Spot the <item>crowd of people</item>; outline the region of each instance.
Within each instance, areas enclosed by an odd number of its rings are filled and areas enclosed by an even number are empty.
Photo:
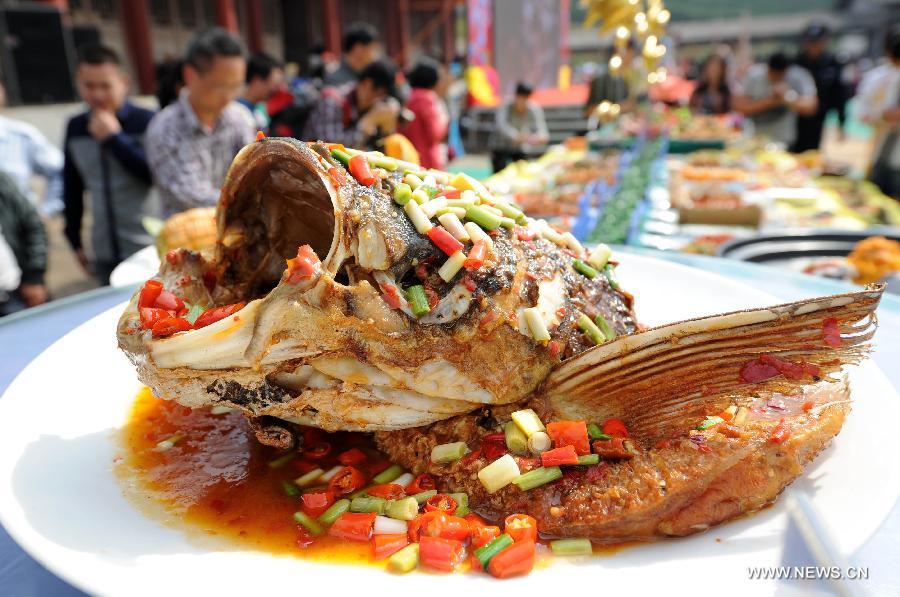
[[[447,67],[423,56],[404,74],[382,56],[378,32],[366,23],[347,27],[340,58],[316,50],[304,77],[295,76],[274,58],[261,52],[248,56],[240,39],[217,27],[195,35],[181,60],[162,64],[157,71],[158,111],[148,110],[129,101],[130,79],[116,52],[99,44],[79,48],[75,79],[85,110],[68,120],[61,152],[31,125],[0,115],[0,316],[48,301],[44,277],[47,265],[47,238],[41,218],[63,217],[65,236],[83,268],[101,284],[107,284],[114,267],[152,241],[143,224],[147,216],[166,217],[193,207],[215,206],[224,177],[236,153],[261,130],[274,135],[326,140],[355,147],[413,156],[428,168],[445,168],[453,153],[447,139],[458,128],[459,106],[449,99],[454,79]],[[828,28],[814,24],[805,31],[801,51],[793,59],[779,52],[749,69],[738,81],[730,72],[730,59],[715,53],[705,61],[688,104],[693,111],[710,114],[742,113],[756,130],[796,151],[819,148],[826,115],[834,109],[843,126],[848,93],[838,60],[828,52]],[[888,34],[885,63],[869,73],[858,88],[859,117],[875,127],[877,148],[871,176],[889,195],[900,193],[900,145],[898,139],[900,80],[900,29]],[[540,153],[550,139],[545,118],[527,83],[517,83],[513,96],[498,106],[490,149],[494,171],[513,161]],[[630,67],[635,59],[634,47],[617,49],[616,68],[603,69],[590,83],[585,115],[591,115],[603,101],[616,103],[624,112],[633,108],[635,99],[646,92],[646,78]],[[36,176],[45,178],[43,198],[34,196],[31,181]],[[82,239],[87,205],[90,209],[89,244]]]

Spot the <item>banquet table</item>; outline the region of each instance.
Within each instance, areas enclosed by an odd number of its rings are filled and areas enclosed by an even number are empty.
[[[46,348],[74,328],[107,309],[128,299],[135,287],[117,288],[106,287],[54,302],[0,320],[0,392],[4,391],[23,368]],[[839,293],[852,289],[850,285],[731,260],[627,248],[618,249],[639,253],[692,266],[746,283],[786,301],[791,301],[816,295]],[[870,579],[849,584],[853,594],[900,595],[900,566],[896,565],[897,550],[900,545],[900,503],[898,503],[876,533],[855,553],[843,555],[850,566],[869,566]],[[0,527],[0,594],[28,597],[50,595],[67,597],[84,593],[54,575],[19,547],[5,531]],[[897,389],[900,385],[900,298],[885,295],[878,310],[880,327],[872,357]],[[817,564],[803,542],[786,540],[785,565],[804,566]],[[830,592],[830,588],[821,581],[804,580],[784,584],[790,593]],[[899,464],[893,474],[900,474]]]

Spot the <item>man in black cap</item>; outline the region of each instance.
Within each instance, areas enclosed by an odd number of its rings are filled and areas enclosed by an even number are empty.
[[[799,152],[819,148],[821,142],[824,122],[828,113],[833,109],[837,111],[840,129],[844,128],[847,97],[846,89],[842,77],[842,64],[834,55],[827,51],[830,33],[826,24],[819,22],[812,22],[806,28],[803,34],[801,51],[795,60],[795,64],[806,69],[812,74],[817,88],[818,108],[814,114],[807,116],[800,116],[797,120],[797,136],[792,151]]]

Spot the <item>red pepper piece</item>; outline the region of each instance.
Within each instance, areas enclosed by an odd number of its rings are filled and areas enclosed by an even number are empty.
[[[471,271],[480,269],[484,264],[485,259],[487,255],[487,243],[483,240],[476,240],[468,254],[466,259],[463,264],[463,267],[467,270]]]
[[[377,180],[370,168],[367,158],[363,154],[358,154],[350,158],[349,165],[350,172],[359,183],[366,186],[372,186]]]
[[[297,258],[287,260],[287,264],[288,274],[287,283],[292,284],[296,284],[306,278],[311,277],[317,273],[320,267],[320,260],[310,245],[304,244],[298,248]]]
[[[185,331],[192,329],[190,322],[183,318],[177,317],[168,317],[158,321],[152,328],[152,333],[153,337],[165,337],[170,336],[178,332]]]
[[[567,445],[547,451],[541,453],[541,462],[544,467],[558,466],[563,465],[578,465],[578,456],[573,445]]]
[[[446,229],[441,226],[435,226],[428,231],[428,235],[432,242],[447,255],[452,255],[463,248],[463,244],[449,233]]]
[[[199,329],[226,318],[241,310],[246,304],[243,302],[233,304],[214,308],[203,312],[195,321],[194,327]]]

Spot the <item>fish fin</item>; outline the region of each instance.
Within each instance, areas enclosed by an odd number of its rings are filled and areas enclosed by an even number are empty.
[[[637,332],[598,346],[560,364],[547,379],[543,392],[550,408],[563,418],[602,421],[609,418],[621,418],[638,439],[652,440],[670,436],[672,432],[684,431],[687,419],[694,421],[714,411],[727,395],[750,395],[765,391],[791,393],[821,378],[829,379],[845,365],[859,362],[866,354],[877,326],[876,309],[885,285],[874,285],[859,291],[755,309],[739,311],[673,323]],[[782,374],[759,383],[744,383],[741,369],[762,355],[771,355],[796,364],[808,363],[816,366],[820,372],[805,372],[800,379],[789,379]],[[840,331],[839,347],[825,342],[825,320],[834,319]]]

